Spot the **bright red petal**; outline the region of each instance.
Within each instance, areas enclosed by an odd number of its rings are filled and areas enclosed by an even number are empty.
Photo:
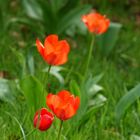
[[[48,129],[51,125],[54,119],[54,115],[53,117],[52,113],[48,112],[46,108],[42,108],[41,110],[37,111],[34,117],[34,127],[38,127],[39,130],[43,131]]]
[[[45,59],[48,64],[52,65],[56,65],[55,62],[55,61],[57,57],[58,56],[53,53],[48,54],[50,55],[45,55]]]
[[[76,97],[74,103],[73,108],[74,106],[75,111],[76,110],[79,108],[80,104],[80,98],[78,97]]]

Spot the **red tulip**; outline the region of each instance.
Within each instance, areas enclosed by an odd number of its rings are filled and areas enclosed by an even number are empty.
[[[110,20],[106,18],[107,17],[100,15],[102,14],[91,12],[93,13],[86,14],[88,15],[83,15],[82,17],[82,21],[84,22],[87,27],[89,31],[97,34],[101,34],[107,31],[108,28],[110,24]]]
[[[51,94],[48,94],[46,103],[47,103],[48,106],[58,118],[62,120],[66,120],[70,118],[75,115],[79,107],[80,103],[80,99],[77,95],[77,97],[73,97],[75,96],[73,95],[68,91],[64,90],[62,91],[61,91],[56,95],[49,93]]]
[[[42,108],[42,109],[37,111],[34,117],[34,126],[36,129],[36,126],[39,130],[44,131],[48,129],[48,127],[49,129],[54,119],[54,115],[53,117],[52,113],[48,112],[46,108]]]
[[[65,40],[60,40],[59,42],[58,37],[57,35],[50,35],[48,36],[47,36],[45,40],[44,45],[43,45],[38,38],[36,41],[37,48],[39,52],[46,62],[51,65],[61,65],[67,62],[67,59],[70,48],[68,42]]]

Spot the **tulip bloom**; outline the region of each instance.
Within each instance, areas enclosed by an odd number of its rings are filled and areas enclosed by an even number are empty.
[[[63,90],[61,91],[56,95],[49,93],[51,94],[48,94],[46,103],[47,103],[48,106],[53,112],[60,120],[66,120],[70,118],[75,115],[77,110],[78,110],[80,103],[80,99],[77,95],[77,97],[74,97],[74,95],[72,95],[69,91]]]
[[[65,40],[60,40],[59,42],[58,37],[57,35],[50,35],[48,36],[47,36],[44,42],[44,45],[43,45],[38,38],[36,41],[36,45],[39,52],[43,58],[48,64],[53,65],[61,65],[67,62],[68,52],[69,54],[70,48],[68,42]]]
[[[33,120],[35,129],[37,127],[39,130],[44,131],[48,129],[48,127],[49,129],[54,119],[54,115],[53,117],[52,113],[48,112],[46,108],[42,108],[41,110],[37,111],[34,117],[34,122]]]
[[[107,31],[108,28],[110,24],[110,20],[106,18],[107,17],[100,15],[102,14],[91,12],[93,13],[86,14],[88,15],[83,15],[82,17],[82,21],[84,22],[87,27],[89,31],[97,34],[101,34]]]

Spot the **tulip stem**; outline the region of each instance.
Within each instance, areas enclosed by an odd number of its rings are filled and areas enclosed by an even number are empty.
[[[49,94],[50,90],[49,79],[51,67],[51,66],[50,64],[48,69],[47,76],[47,82],[48,92]]]
[[[84,80],[87,78],[87,73],[91,60],[92,54],[94,43],[94,41],[95,35],[91,34],[92,35],[91,40],[91,42],[89,48],[88,56],[85,67]]]
[[[63,121],[62,119],[60,125],[59,129],[58,136],[57,140],[60,140],[61,133],[63,122]]]
[[[43,92],[46,97],[45,91],[46,87],[46,83],[47,85],[47,91],[49,94],[50,90],[48,83],[49,85],[49,78],[51,67],[51,65],[49,65],[47,72],[47,73],[44,77],[44,81],[43,79],[44,85]]]

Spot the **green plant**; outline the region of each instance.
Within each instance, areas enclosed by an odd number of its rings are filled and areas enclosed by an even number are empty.
[[[31,1],[26,0],[22,0],[22,3],[25,10],[25,12],[28,16],[34,20],[39,21],[41,25],[41,27],[40,29],[40,25],[34,27],[32,26],[34,21],[29,21],[30,24],[35,32],[37,28],[38,29],[37,32],[50,34],[51,33],[61,34],[66,32],[65,31],[74,24],[75,24],[75,21],[79,20],[82,14],[86,13],[87,12],[91,9],[91,6],[89,5],[80,5],[80,1],[78,0],[77,1],[71,0],[66,1],[62,0],[61,0],[58,2],[57,0],[47,1],[39,0],[41,1],[37,1],[29,0]]]

